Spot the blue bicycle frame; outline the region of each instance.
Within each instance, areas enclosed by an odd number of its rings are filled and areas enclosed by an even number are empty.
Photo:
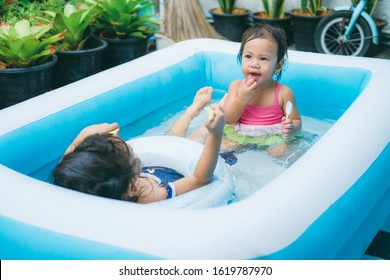
[[[379,33],[376,25],[375,22],[371,16],[366,12],[364,10],[366,6],[366,1],[363,0],[359,2],[357,6],[347,6],[337,7],[336,6],[335,11],[342,11],[344,10],[348,11],[352,9],[352,15],[349,23],[347,27],[346,26],[346,31],[343,35],[341,40],[346,41],[348,40],[351,33],[355,24],[360,16],[361,16],[366,20],[370,27],[371,28],[373,37],[372,38],[373,43],[377,45],[379,44]]]

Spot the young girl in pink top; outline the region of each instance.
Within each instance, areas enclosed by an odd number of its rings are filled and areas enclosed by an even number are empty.
[[[237,144],[254,144],[260,146],[272,146],[280,143],[284,143],[283,139],[290,138],[299,132],[301,128],[301,119],[292,90],[287,86],[279,83],[285,58],[287,54],[286,36],[282,29],[266,25],[260,25],[249,28],[244,34],[238,56],[246,80],[236,80],[231,83],[227,93],[221,101],[224,109],[229,126],[225,127],[225,135],[230,141],[230,145]],[[293,112],[286,119],[286,105],[289,100],[293,106]],[[224,143],[225,149],[229,150],[227,142]],[[279,145],[281,149],[283,154],[284,148]]]

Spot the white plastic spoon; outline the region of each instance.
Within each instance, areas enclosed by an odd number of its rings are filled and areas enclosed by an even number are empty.
[[[286,108],[286,118],[287,120],[290,114],[291,114],[293,110],[293,106],[291,102],[289,101],[287,101]]]

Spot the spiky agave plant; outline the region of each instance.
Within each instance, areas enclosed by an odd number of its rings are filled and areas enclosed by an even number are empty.
[[[283,18],[284,16],[285,4],[285,0],[272,0],[272,6],[271,4],[271,0],[262,0],[262,1],[264,8],[265,13],[268,18]]]
[[[309,14],[313,16],[318,15],[322,12],[325,12],[327,9],[323,6],[322,5],[322,0],[301,0],[301,12],[304,13],[308,12]]]
[[[235,6],[235,4],[236,0],[217,0],[219,1],[219,5],[223,13],[227,14],[231,14]]]

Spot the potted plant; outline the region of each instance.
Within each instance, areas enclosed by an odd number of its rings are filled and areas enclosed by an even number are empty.
[[[90,26],[100,12],[95,5],[86,5],[79,1],[71,1],[64,4],[63,8],[57,12],[53,11],[43,11],[48,17],[46,20],[52,23],[54,32],[60,32],[64,31],[64,37],[57,52],[58,61],[54,68],[53,77],[53,88],[57,88],[99,72],[101,69],[101,59],[103,50],[107,47],[107,43],[103,40],[91,36],[91,31]]]
[[[229,40],[237,42],[241,41],[242,35],[248,27],[249,10],[244,8],[235,7],[235,0],[218,0],[219,6],[218,8],[214,8],[209,11],[213,18],[213,23],[215,30],[219,33],[224,37]]]
[[[300,8],[294,9],[291,14],[292,18],[292,27],[294,39],[295,47],[297,50],[304,51],[316,52],[317,50],[315,44],[314,36],[317,25],[321,18],[326,15],[332,11],[323,6],[322,5],[322,0],[301,0]]]
[[[293,37],[291,25],[291,16],[285,12],[285,0],[262,0],[263,8],[264,6],[264,11],[258,12],[253,13],[251,16],[254,23],[255,24],[261,23],[279,27],[285,30],[287,39],[287,43],[290,45],[293,41]]]
[[[155,13],[150,14],[149,10],[154,4],[148,0],[84,0],[90,4],[95,5],[101,10],[93,25],[94,35],[108,42],[107,48],[103,52],[103,67],[106,69],[134,59],[146,54],[148,38],[159,31],[160,20],[156,17]]]
[[[1,86],[0,103],[0,108],[4,108],[43,93],[51,89],[51,76],[52,68],[58,59],[55,55],[57,41],[58,43],[63,37],[64,32],[48,35],[52,28],[51,24],[43,24],[32,26],[28,20],[24,19],[12,25],[3,22],[0,26],[0,82]]]
[[[37,1],[23,0],[19,1],[9,0],[3,1],[3,6],[0,1],[0,21],[13,25],[18,21],[22,19],[28,19],[32,25],[37,25],[41,23],[41,19],[38,17],[43,17],[44,15],[43,11],[47,10],[51,10],[56,11],[62,8],[66,0],[43,0]]]

